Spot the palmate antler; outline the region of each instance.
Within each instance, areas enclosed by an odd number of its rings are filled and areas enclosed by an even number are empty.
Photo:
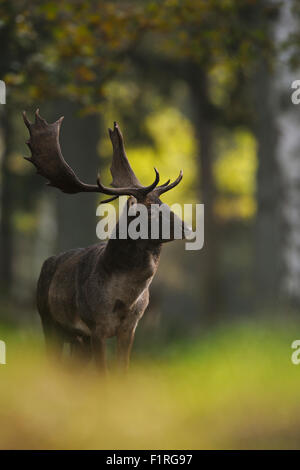
[[[61,150],[59,142],[59,133],[63,117],[51,124],[48,123],[40,116],[38,108],[35,114],[35,122],[31,123],[28,119],[24,111],[23,116],[24,122],[28,129],[30,134],[30,138],[27,143],[31,151],[31,158],[25,156],[25,159],[31,162],[37,169],[37,173],[40,174],[48,180],[47,184],[56,187],[65,193],[73,194],[83,192],[96,192],[114,196],[101,202],[109,202],[122,195],[134,196],[139,200],[143,199],[147,194],[154,191],[158,195],[162,194],[177,185],[182,180],[182,170],[176,181],[169,185],[170,180],[161,186],[157,186],[159,179],[159,172],[154,168],[156,176],[154,182],[148,186],[142,186],[133,171],[126,156],[123,138],[120,129],[115,121],[113,130],[109,129],[109,133],[113,148],[113,156],[111,169],[112,179],[112,187],[107,187],[102,184],[98,174],[97,185],[86,184],[81,181],[64,159]]]

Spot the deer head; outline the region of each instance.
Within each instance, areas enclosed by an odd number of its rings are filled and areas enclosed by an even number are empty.
[[[147,207],[149,218],[153,217],[151,205],[162,206],[160,196],[178,185],[182,179],[183,173],[181,169],[179,176],[172,184],[169,180],[162,185],[158,185],[160,178],[159,173],[155,167],[155,180],[150,186],[143,186],[134,173],[127,158],[122,134],[116,122],[113,129],[108,129],[113,148],[112,164],[110,169],[112,177],[111,187],[104,186],[98,173],[97,185],[87,184],[82,182],[63,158],[59,141],[59,134],[63,116],[55,122],[49,124],[40,116],[38,108],[35,114],[35,122],[31,124],[24,111],[22,116],[30,134],[30,139],[26,142],[31,151],[31,157],[23,157],[36,167],[38,173],[48,180],[46,184],[57,188],[66,193],[73,194],[83,192],[94,192],[112,196],[100,202],[106,203],[114,200],[123,195],[131,196],[128,201],[127,207],[139,203]],[[172,227],[176,221],[181,223],[184,237],[184,223],[169,209],[169,213],[172,234]],[[164,204],[165,212],[160,214],[161,220],[168,211],[168,206]],[[167,240],[163,240],[160,235],[159,240],[164,241],[173,240],[172,236]]]

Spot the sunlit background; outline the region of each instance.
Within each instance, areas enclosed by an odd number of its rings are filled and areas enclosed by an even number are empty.
[[[292,82],[300,78],[300,9],[297,1],[237,0],[96,1],[62,2],[44,0],[39,2],[0,0],[0,80],[6,81],[6,105],[0,105],[0,192],[0,337],[7,345],[7,365],[0,365],[0,448],[174,448],[299,448],[300,410],[298,395],[300,368],[291,363],[291,343],[300,336],[300,107],[291,103]],[[105,184],[110,184],[111,145],[107,130],[117,120],[124,135],[127,155],[140,181],[146,185],[152,183],[155,165],[159,170],[162,182],[185,171],[182,183],[161,198],[168,204],[205,203],[205,245],[201,251],[186,251],[181,241],[164,246],[158,272],[152,284],[150,305],[138,327],[132,357],[131,371],[126,379],[114,372],[114,341],[109,341],[111,373],[107,381],[98,376],[92,364],[84,370],[70,360],[66,349],[64,365],[58,368],[46,362],[42,333],[35,305],[35,286],[43,262],[49,255],[97,242],[96,233],[98,196],[91,194],[67,195],[46,186],[44,181],[21,156],[28,155],[27,132],[20,114],[25,108],[30,119],[37,107],[49,123],[64,115],[60,139],[64,157],[83,181],[94,184],[99,169]]]

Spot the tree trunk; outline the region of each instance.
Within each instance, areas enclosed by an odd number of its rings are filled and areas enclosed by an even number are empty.
[[[100,123],[99,115],[89,115],[81,118],[78,113],[79,107],[71,102],[63,102],[59,107],[60,110],[55,109],[56,114],[65,116],[61,130],[61,145],[63,153],[67,161],[82,181],[95,184],[100,163],[97,149],[100,133]],[[57,192],[57,248],[59,252],[65,251],[73,248],[86,246],[97,242],[96,233],[96,207],[97,195],[91,193],[70,195]]]
[[[283,51],[280,55],[279,65],[276,71],[276,83],[278,99],[276,118],[278,129],[278,160],[280,168],[282,187],[282,196],[279,200],[284,231],[281,242],[282,264],[281,291],[286,299],[292,300],[299,308],[300,302],[300,135],[299,131],[300,121],[300,106],[292,103],[291,97],[293,90],[290,86],[294,80],[299,79],[299,70],[292,70],[288,61],[288,55]],[[299,19],[290,11],[294,1],[287,0],[282,7],[280,17],[275,30],[277,45],[287,39],[291,33],[297,34],[299,30]]]
[[[1,123],[4,148],[1,163],[1,179],[2,183],[0,189],[1,193],[0,234],[0,288],[6,296],[10,294],[13,272],[13,232],[12,223],[14,178],[9,166],[9,158],[13,150],[13,106],[10,104],[1,105],[3,109],[1,116]],[[0,68],[0,78],[3,78],[10,69],[13,53],[12,47],[15,24],[15,20],[11,3],[7,2],[5,9],[9,19],[5,25],[0,30],[1,55]]]
[[[9,167],[9,158],[13,149],[13,131],[12,112],[8,105],[5,105],[5,109],[2,115],[2,126],[4,146],[4,151],[2,156],[1,169],[1,178],[2,182],[1,187],[1,204],[0,239],[0,283],[1,289],[5,294],[9,294],[11,289],[13,272],[13,229],[12,225],[13,205],[13,199],[14,177]]]
[[[218,316],[219,306],[221,301],[220,292],[219,265],[219,248],[217,226],[214,211],[216,192],[215,184],[213,174],[213,160],[214,156],[213,139],[213,116],[209,100],[208,87],[208,79],[205,71],[195,64],[190,64],[188,72],[188,83],[191,91],[196,137],[198,144],[199,178],[198,176],[199,186],[198,187],[199,199],[204,205],[205,216],[204,227],[205,233],[203,249],[199,252],[199,270],[202,270],[198,277],[203,279],[203,286],[201,293],[205,315],[205,321],[214,322]]]
[[[279,212],[280,192],[278,166],[276,156],[277,141],[276,110],[275,104],[276,100],[273,84],[273,79],[270,68],[262,58],[258,65],[254,79],[255,93],[255,109],[257,109],[255,125],[255,131],[258,147],[257,192],[257,212],[255,228],[255,258],[254,269],[256,297],[259,306],[269,306],[276,301],[279,283],[280,253],[280,216]]]

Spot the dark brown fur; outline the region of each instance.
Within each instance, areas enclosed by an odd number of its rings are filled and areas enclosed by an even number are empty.
[[[37,302],[47,342],[56,341],[56,352],[61,351],[64,341],[69,341],[76,344],[81,348],[84,341],[88,348],[92,347],[99,363],[104,367],[104,343],[107,337],[117,336],[118,354],[121,361],[128,365],[129,355],[135,329],[149,302],[149,287],[158,266],[160,251],[160,244],[147,243],[143,240],[136,241],[118,240],[112,240],[107,243],[103,243],[83,249],[74,250],[49,259],[44,263],[38,283],[38,295]]]
[[[107,338],[117,336],[117,353],[120,365],[128,367],[130,352],[136,327],[149,302],[149,288],[158,266],[162,241],[162,237],[158,240],[149,240],[113,239],[85,248],[76,249],[47,259],[43,265],[38,283],[37,294],[37,304],[43,327],[47,346],[59,359],[65,342],[71,342],[71,353],[85,360],[93,355],[101,370],[106,368],[105,351],[105,342]],[[59,134],[62,118],[50,125],[40,116],[37,109],[35,122],[30,124],[24,112],[24,121],[30,133],[28,144],[32,154],[27,160],[34,164],[40,174],[48,179],[50,184],[67,193],[86,192],[99,192],[113,196],[107,202],[121,195],[129,195],[126,208],[126,215],[128,206],[137,202],[147,207],[149,221],[152,221],[151,204],[162,204],[158,196],[176,186],[182,180],[182,171],[173,184],[169,181],[158,187],[159,173],[155,168],[155,181],[149,187],[142,186],[133,172],[126,156],[122,133],[115,122],[113,130],[109,130],[114,152],[111,170],[114,188],[105,187],[98,176],[97,185],[88,185],[81,182],[63,158],[59,144]],[[176,216],[171,212],[171,233]],[[184,234],[184,223],[180,220],[182,230]]]

